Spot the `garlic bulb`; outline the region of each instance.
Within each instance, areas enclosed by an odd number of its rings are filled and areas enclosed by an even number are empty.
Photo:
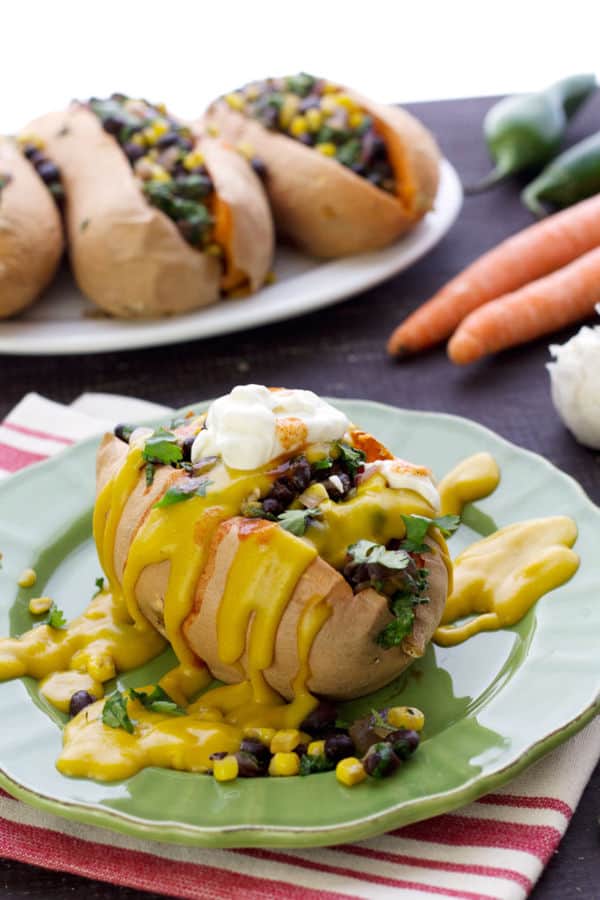
[[[551,391],[553,403],[562,421],[580,443],[595,449],[600,449],[600,326],[591,327],[583,326],[576,335],[562,345],[550,345],[549,351],[556,360],[547,364],[551,380]],[[596,309],[600,313],[600,304]]]

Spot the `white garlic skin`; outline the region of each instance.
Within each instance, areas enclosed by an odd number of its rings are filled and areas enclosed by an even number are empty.
[[[551,394],[553,403],[560,418],[579,443],[594,449],[600,449],[600,326],[591,327],[583,326],[578,333],[563,345],[550,345],[549,350],[555,360],[547,364],[551,380]]]

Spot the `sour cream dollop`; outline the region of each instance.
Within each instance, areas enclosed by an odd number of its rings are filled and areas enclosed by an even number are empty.
[[[281,455],[292,453],[311,443],[334,441],[342,438],[351,423],[346,416],[311,391],[286,389],[271,390],[261,385],[250,384],[235,387],[230,393],[215,400],[209,409],[204,429],[197,436],[192,446],[191,457],[193,463],[206,456],[221,456],[225,464],[233,469],[250,470],[260,468]]]
[[[430,470],[424,467],[417,466],[400,459],[392,459],[380,460],[366,466],[364,478],[376,470],[384,476],[389,487],[396,490],[409,490],[421,495],[437,513],[440,506],[440,499],[438,491],[433,482]]]
[[[551,345],[549,349],[555,361],[548,363],[547,368],[550,374],[552,401],[562,421],[580,443],[595,449],[600,449],[600,326],[591,327],[583,326],[577,334],[563,345]]]

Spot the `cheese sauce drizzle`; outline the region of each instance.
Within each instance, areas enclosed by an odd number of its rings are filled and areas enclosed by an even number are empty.
[[[381,543],[402,535],[401,515],[435,516],[438,496],[426,470],[398,461],[375,440],[354,428],[350,433],[356,447],[369,443],[370,461],[351,498],[341,503],[319,496],[320,514],[300,538],[267,521],[249,519],[225,581],[216,623],[219,659],[239,672],[239,683],[213,688],[190,704],[190,699],[209,683],[212,675],[186,642],[183,626],[193,608],[198,583],[208,560],[211,543],[220,524],[239,514],[243,501],[257,491],[263,497],[279,474],[275,462],[249,470],[230,469],[219,459],[209,471],[206,493],[166,507],[153,506],[132,529],[130,545],[122,561],[118,555],[120,528],[129,515],[132,494],[146,490],[142,449],[133,444],[97,497],[93,526],[98,553],[111,587],[94,598],[85,612],[61,631],[42,624],[17,639],[0,639],[0,680],[29,674],[44,681],[40,690],[49,701],[65,712],[74,690],[87,690],[99,699],[67,723],[58,769],[65,774],[107,780],[126,778],[149,764],[198,772],[213,767],[209,756],[216,751],[237,752],[246,727],[296,728],[318,703],[308,689],[310,648],[333,610],[322,596],[313,595],[301,611],[296,634],[298,669],[292,683],[293,699],[288,703],[270,687],[264,675],[273,663],[278,628],[298,581],[318,554],[338,570],[343,566],[347,547],[361,538]],[[455,585],[436,636],[439,643],[453,644],[481,630],[515,623],[539,596],[566,580],[577,569],[577,556],[569,549],[576,537],[575,523],[564,517],[511,525],[465,551],[455,562]],[[102,683],[155,657],[166,644],[139,607],[137,596],[147,578],[154,585],[156,621],[178,656],[179,665],[161,679],[160,685],[186,712],[176,716],[154,712],[128,696],[126,709],[135,726],[134,734],[102,724]],[[462,463],[439,484],[443,513],[450,513],[494,490],[500,477],[490,454],[479,454]],[[430,534],[438,544],[451,577],[451,566],[444,540],[436,528]],[[170,469],[161,493],[186,474]],[[451,625],[455,618],[480,614],[465,625]],[[323,429],[322,406],[310,427]],[[292,402],[280,400],[279,405],[286,413],[295,412]],[[282,437],[278,424],[270,443]]]

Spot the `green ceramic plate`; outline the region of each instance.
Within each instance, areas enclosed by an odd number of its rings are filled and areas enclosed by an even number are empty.
[[[600,682],[600,567],[597,560],[600,513],[575,482],[541,458],[512,445],[477,424],[451,416],[405,411],[362,401],[338,401],[338,406],[405,458],[430,465],[439,477],[464,456],[488,449],[501,464],[502,484],[494,495],[469,512],[469,523],[480,530],[526,518],[562,513],[574,516],[581,532],[576,546],[583,563],[571,582],[543,598],[516,628],[480,635],[455,648],[433,648],[397,682],[370,698],[348,705],[346,718],[372,706],[400,702],[424,708],[427,718],[426,736],[417,755],[393,778],[348,789],[338,784],[332,772],[305,778],[240,780],[223,786],[204,776],[150,768],[125,781],[107,784],[61,777],[53,764],[60,750],[62,717],[40,698],[34,681],[27,679],[0,684],[0,784],[16,797],[57,814],[147,838],[207,846],[311,846],[359,839],[452,809],[496,788],[583,726],[598,711]],[[99,569],[91,539],[95,442],[89,441],[0,484],[0,548],[4,554],[4,568],[0,573],[0,633],[16,635],[30,626],[27,604],[32,591],[18,590],[14,585],[21,569],[34,565],[40,577],[34,592],[49,593],[71,618],[90,598]],[[157,679],[174,661],[168,653],[122,680],[132,686]],[[450,543],[454,554],[479,536],[464,525]]]

